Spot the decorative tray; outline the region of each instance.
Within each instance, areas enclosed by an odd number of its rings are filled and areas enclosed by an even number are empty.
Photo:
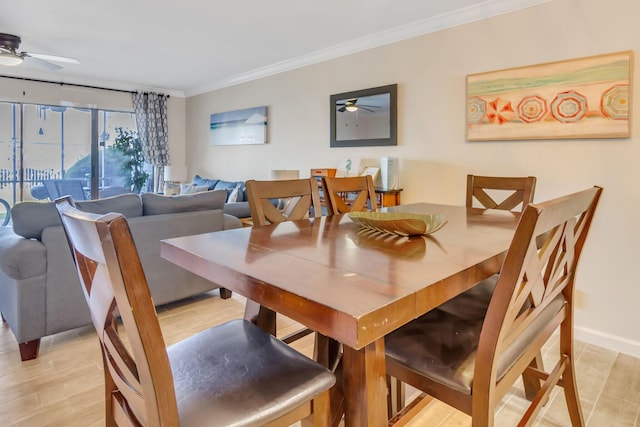
[[[442,228],[447,222],[444,214],[425,214],[427,215],[399,212],[349,212],[349,217],[352,221],[360,226],[385,233],[406,236],[430,234]]]

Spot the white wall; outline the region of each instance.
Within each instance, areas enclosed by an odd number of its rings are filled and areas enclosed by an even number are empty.
[[[596,185],[605,189],[581,263],[577,284],[580,295],[576,318],[579,338],[632,354],[640,357],[640,311],[636,306],[640,298],[640,285],[636,268],[640,242],[640,192],[637,188],[640,177],[640,139],[634,114],[631,139],[465,142],[465,78],[468,74],[625,50],[640,50],[639,2],[630,0],[554,0],[540,6],[420,37],[232,87],[192,97],[186,100],[187,162],[190,166],[190,173],[231,180],[268,178],[270,169],[301,169],[301,176],[307,176],[310,168],[335,167],[341,157],[349,156],[379,159],[382,155],[400,157],[400,179],[403,203],[426,201],[464,205],[466,173],[497,175],[538,176],[536,200],[540,201]],[[329,148],[329,96],[334,94],[398,82],[398,147]],[[268,105],[268,144],[257,146],[209,146],[209,114],[261,105]],[[640,112],[638,100],[633,99],[633,111]]]

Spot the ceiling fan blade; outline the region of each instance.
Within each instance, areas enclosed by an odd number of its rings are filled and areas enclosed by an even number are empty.
[[[47,61],[53,61],[67,63],[76,64],[80,64],[80,63],[77,59],[73,58],[65,57],[50,55],[35,53],[30,53],[30,52],[26,54],[31,57]]]
[[[365,110],[369,112],[374,112],[376,111],[369,108],[362,106],[358,106],[359,109]]]
[[[56,71],[62,69],[62,67],[56,64],[54,64],[45,60],[30,56],[28,53],[24,58],[26,65],[33,65],[37,67],[46,69],[50,71]]]
[[[337,110],[340,112],[344,112],[346,111],[346,107],[344,106],[343,106]]]
[[[358,104],[359,107],[377,108],[381,108],[380,106],[372,105],[370,105]]]

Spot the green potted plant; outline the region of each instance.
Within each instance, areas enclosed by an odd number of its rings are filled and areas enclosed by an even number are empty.
[[[148,173],[144,171],[144,160],[142,154],[142,147],[137,132],[119,127],[115,129],[116,131],[116,137],[113,145],[109,149],[122,154],[123,160],[119,167],[120,174],[125,178],[125,186],[128,186],[134,193],[139,193],[145,185],[149,177]]]

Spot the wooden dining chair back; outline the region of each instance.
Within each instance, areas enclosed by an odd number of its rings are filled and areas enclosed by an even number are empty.
[[[416,387],[428,394],[470,415],[474,426],[493,426],[496,407],[520,375],[526,372],[542,381],[542,385],[526,411],[519,425],[530,425],[555,385],[563,387],[572,426],[584,425],[575,379],[573,341],[573,300],[576,270],[602,189],[594,188],[542,203],[528,205],[521,218],[503,263],[496,287],[483,318],[460,316],[436,309],[411,322],[388,336],[386,342],[388,374]],[[531,362],[554,332],[559,329],[560,353],[557,363],[548,373],[531,366]],[[540,246],[536,239],[543,235],[544,241]]]
[[[126,219],[120,214],[112,213],[105,215],[86,213],[74,208],[70,198],[55,200],[69,242],[93,323],[100,341],[105,375],[106,425],[131,426],[198,426],[261,425],[274,422],[284,426],[315,413],[317,425],[328,425],[328,391],[336,379],[329,371],[248,322],[236,320],[212,328],[166,348],[159,322],[142,266]],[[125,328],[118,328],[120,321]]]
[[[329,208],[333,214],[347,213],[353,211],[377,211],[376,194],[373,179],[369,174],[364,176],[346,177],[325,177],[324,180],[329,203]]]
[[[318,190],[317,181],[313,178],[306,179],[262,181],[250,180],[246,182],[247,195],[252,218],[253,224],[259,226],[291,220],[301,219],[310,216],[317,217],[321,216],[321,204]]]
[[[522,212],[527,205],[533,202],[536,182],[536,178],[532,176],[526,177],[509,177],[479,176],[468,174],[467,179],[466,207],[477,207],[476,203],[487,209],[497,209]]]

